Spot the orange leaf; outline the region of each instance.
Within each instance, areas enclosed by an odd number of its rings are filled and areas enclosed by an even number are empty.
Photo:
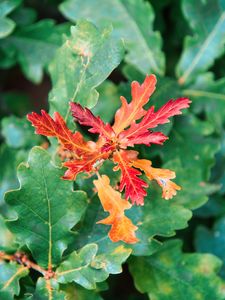
[[[139,139],[144,136],[148,137],[151,133],[150,129],[157,127],[160,124],[164,124],[169,122],[169,118],[175,115],[178,115],[182,113],[180,109],[188,108],[191,101],[187,98],[181,98],[174,100],[170,100],[165,104],[157,111],[155,113],[153,105],[147,112],[141,121],[138,123],[133,122],[129,128],[120,133],[119,138],[120,139],[122,143],[123,138],[129,141],[135,141],[135,139]],[[142,143],[146,144],[145,142]]]
[[[130,198],[132,202],[132,204],[136,203],[138,205],[144,205],[144,198],[147,194],[144,188],[148,187],[148,184],[144,181],[138,177],[141,173],[141,172],[133,168],[130,162],[130,160],[134,160],[138,153],[135,151],[129,151],[121,150],[123,151],[118,151],[114,153],[113,157],[113,161],[118,164],[115,168],[113,169],[117,171],[119,169],[121,170],[120,191],[122,191],[125,187],[125,196],[127,200]]]
[[[79,157],[81,155],[93,151],[89,145],[89,143],[85,142],[82,135],[78,132],[72,133],[68,128],[64,120],[58,112],[54,112],[54,119],[47,113],[43,110],[41,110],[41,115],[37,114],[38,113],[33,112],[27,115],[27,118],[32,124],[36,129],[35,133],[50,137],[57,137],[60,144],[68,150],[73,151],[75,155]]]
[[[149,100],[149,98],[153,93],[155,89],[156,82],[156,78],[154,74],[150,75],[147,75],[144,81],[141,85],[136,81],[131,82],[131,89],[132,99],[130,103],[128,104],[126,99],[122,96],[121,97],[122,107],[116,112],[115,117],[115,121],[113,126],[113,130],[114,130],[116,134],[118,134],[134,122],[142,117],[146,114],[146,112],[143,108],[143,107]]]
[[[114,242],[123,241],[127,243],[136,243],[138,240],[135,235],[137,228],[132,222],[129,218],[124,215],[124,211],[130,208],[131,204],[127,201],[121,198],[121,194],[113,189],[110,185],[110,179],[105,175],[101,175],[103,176],[99,176],[98,180],[94,180],[94,184],[98,192],[98,195],[104,210],[109,212],[109,216],[106,218],[98,222],[102,224],[112,225],[112,226],[109,232],[109,238]]]
[[[175,172],[172,171],[168,169],[164,169],[156,168],[151,167],[152,164],[151,161],[143,159],[139,159],[141,160],[136,160],[132,162],[132,165],[136,168],[138,168],[144,171],[149,180],[156,180],[162,189],[163,193],[162,192],[162,197],[167,200],[171,199],[172,197],[176,195],[176,191],[181,189],[182,188],[170,180],[176,177]]]

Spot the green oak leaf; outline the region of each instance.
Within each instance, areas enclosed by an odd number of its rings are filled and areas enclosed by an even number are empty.
[[[1,123],[2,127],[2,131],[1,131],[7,145],[12,148],[30,148],[33,146],[40,144],[42,140],[40,136],[36,135],[34,135],[33,130],[28,121],[24,118],[18,118],[14,116],[9,116],[11,117],[6,117],[2,119]]]
[[[198,75],[206,71],[214,63],[215,59],[222,55],[224,53],[225,33],[225,0],[206,0],[202,1],[188,0],[183,0],[183,13],[193,31],[193,36],[189,36],[185,38],[184,49],[176,70],[177,76],[179,79],[180,84],[187,84],[194,80]]]
[[[16,190],[7,193],[5,197],[6,201],[17,214],[17,218],[9,221],[8,226],[11,231],[16,234],[18,241],[21,245],[26,245],[31,251],[35,260],[44,268],[48,267],[50,268],[60,262],[62,254],[71,240],[72,236],[70,230],[74,225],[80,221],[81,217],[84,212],[87,205],[86,194],[81,191],[73,191],[71,182],[64,181],[60,178],[65,171],[55,166],[51,161],[51,157],[46,151],[38,147],[36,147],[31,150],[27,164],[21,164],[18,169],[18,176],[20,184],[20,188]]]
[[[98,246],[95,244],[88,244],[79,251],[78,253],[75,251],[67,257],[67,259],[57,268],[56,273],[56,277],[58,282],[64,284],[72,282],[75,282],[88,289],[96,289],[96,282],[100,282],[105,280],[108,276],[108,273],[104,269],[99,266],[93,266],[92,263],[95,258],[96,254],[98,250]]]
[[[172,201],[178,204],[181,204],[190,209],[196,209],[205,203],[208,199],[207,195],[211,194],[219,189],[219,185],[214,185],[209,183],[210,171],[215,162],[215,155],[219,149],[219,143],[217,139],[209,136],[213,130],[212,125],[206,122],[198,120],[197,118],[192,115],[188,115],[184,116],[179,116],[177,119],[169,137],[171,139],[165,143],[162,149],[161,154],[163,161],[166,162],[163,167],[171,169],[176,172],[176,177],[175,182],[182,187],[182,190],[177,193],[176,197],[174,197]]]
[[[20,65],[25,76],[30,80],[35,83],[40,83],[43,77],[43,69],[48,65],[50,61],[53,57],[57,48],[62,45],[62,33],[68,31],[68,26],[62,25],[56,26],[54,21],[49,19],[44,19],[46,20],[41,20],[36,23],[19,28],[14,32],[14,34],[4,39],[4,41],[0,45],[0,47],[6,54],[9,48]]]
[[[19,282],[20,278],[25,277],[29,272],[28,268],[20,265],[14,262],[6,263],[8,262],[0,261],[0,299],[3,300],[12,300],[14,299],[14,295],[19,295],[20,289]]]
[[[68,105],[70,101],[76,101],[87,107],[93,107],[97,102],[99,95],[95,88],[102,83],[119,64],[123,57],[124,50],[121,40],[115,40],[112,36],[112,28],[108,26],[101,30],[96,28],[92,23],[85,21],[78,21],[76,25],[71,27],[71,36],[65,39],[65,41],[61,48],[57,51],[56,55],[49,68],[53,86],[49,96],[50,109],[50,113],[57,111],[67,120],[70,114],[69,105]]]
[[[223,262],[223,266],[221,270],[221,274],[225,279],[225,217],[223,216],[215,222],[213,227],[211,230],[206,228],[207,227],[199,226],[197,229],[195,235],[195,247],[198,252],[205,253],[211,253],[219,257]]]
[[[59,285],[56,279],[47,279],[40,277],[37,282],[35,292],[32,298],[32,299],[37,300],[65,300],[66,294],[62,291],[59,290]]]
[[[16,169],[19,163],[23,162],[21,161],[26,161],[27,157],[27,151],[23,150],[24,149],[19,150],[13,149],[4,144],[3,143],[0,147],[0,162],[1,166],[0,179],[0,205],[4,205],[3,200],[5,192],[11,189],[17,188],[19,184],[16,175]]]
[[[217,132],[220,133],[225,123],[225,77],[218,80],[214,80],[214,75],[211,73],[207,73],[199,76],[198,77],[195,82],[187,88],[183,90],[184,95],[189,97],[193,100],[193,104],[192,110],[197,113],[205,112],[207,120],[211,122]]]
[[[178,240],[173,240],[165,243],[159,251],[151,256],[147,257],[133,257],[129,263],[129,268],[134,279],[136,288],[142,293],[148,293],[149,299],[160,300],[184,300],[188,299],[203,300],[210,299],[223,300],[225,295],[224,288],[224,284],[220,278],[216,274],[219,270],[221,266],[219,259],[212,255],[208,254],[190,254],[182,253],[181,248],[181,242]]]
[[[87,19],[93,22],[99,26],[103,26],[106,24],[112,23],[114,30],[114,36],[124,39],[125,47],[128,53],[125,58],[126,62],[134,66],[144,74],[152,72],[160,75],[164,75],[165,65],[165,58],[163,52],[161,51],[162,41],[159,32],[153,31],[154,13],[152,6],[149,3],[142,0],[135,1],[129,0],[115,0],[110,3],[110,10],[109,7],[109,2],[102,0],[67,0],[60,5],[60,10],[65,17],[74,22],[81,18]]]

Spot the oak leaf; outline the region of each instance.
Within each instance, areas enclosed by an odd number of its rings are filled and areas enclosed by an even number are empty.
[[[106,175],[98,176],[98,180],[94,180],[94,184],[97,190],[99,198],[103,207],[105,211],[108,211],[110,215],[106,218],[98,222],[102,224],[112,225],[111,230],[110,228],[109,235],[110,239],[114,242],[123,241],[127,243],[136,243],[138,240],[135,235],[137,228],[132,222],[129,218],[124,215],[124,211],[130,208],[131,204],[127,201],[121,198],[121,194],[110,186],[110,180]]]

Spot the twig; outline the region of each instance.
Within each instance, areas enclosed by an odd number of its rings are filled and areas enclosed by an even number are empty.
[[[0,260],[3,260],[14,261],[18,263],[31,269],[35,270],[43,275],[47,280],[52,278],[55,276],[55,272],[51,269],[46,270],[41,267],[30,260],[29,259],[26,254],[19,252],[14,253],[16,254],[11,255],[7,254],[4,252],[0,251]]]

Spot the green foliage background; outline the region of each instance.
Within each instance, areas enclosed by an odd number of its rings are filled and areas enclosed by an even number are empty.
[[[14,261],[0,260],[0,300],[21,299],[60,299],[98,300],[102,299],[155,300],[225,300],[225,42],[225,0],[112,0],[42,0],[0,0],[0,48],[1,100],[0,171],[0,250],[10,255],[18,251],[23,252],[43,269],[53,265],[56,276],[49,280],[36,271],[31,271],[26,267]],[[120,103],[119,96],[123,95],[130,99],[130,81],[135,80],[142,81],[147,73],[157,74],[157,89],[149,104],[158,108],[171,98],[188,97],[192,100],[191,108],[159,129],[171,137],[163,146],[141,146],[137,148],[143,158],[151,159],[156,166],[165,166],[177,172],[176,182],[183,188],[172,201],[162,201],[159,189],[153,185],[149,190],[143,207],[133,207],[128,214],[135,224],[139,224],[137,235],[140,240],[137,244],[112,243],[107,236],[108,226],[95,224],[105,216],[92,187],[92,180],[80,175],[75,183],[60,180],[63,171],[56,153],[57,147],[54,140],[50,140],[51,146],[45,151],[41,146],[47,141],[36,135],[24,116],[29,112],[38,111],[42,108],[60,112],[71,129],[76,129],[68,110],[68,101],[76,101],[90,108],[105,121],[111,122],[114,114]],[[112,172],[109,161],[102,167],[115,185],[118,180],[118,172]],[[88,54],[86,60],[81,54],[82,50]],[[85,136],[90,137],[82,127]]]

